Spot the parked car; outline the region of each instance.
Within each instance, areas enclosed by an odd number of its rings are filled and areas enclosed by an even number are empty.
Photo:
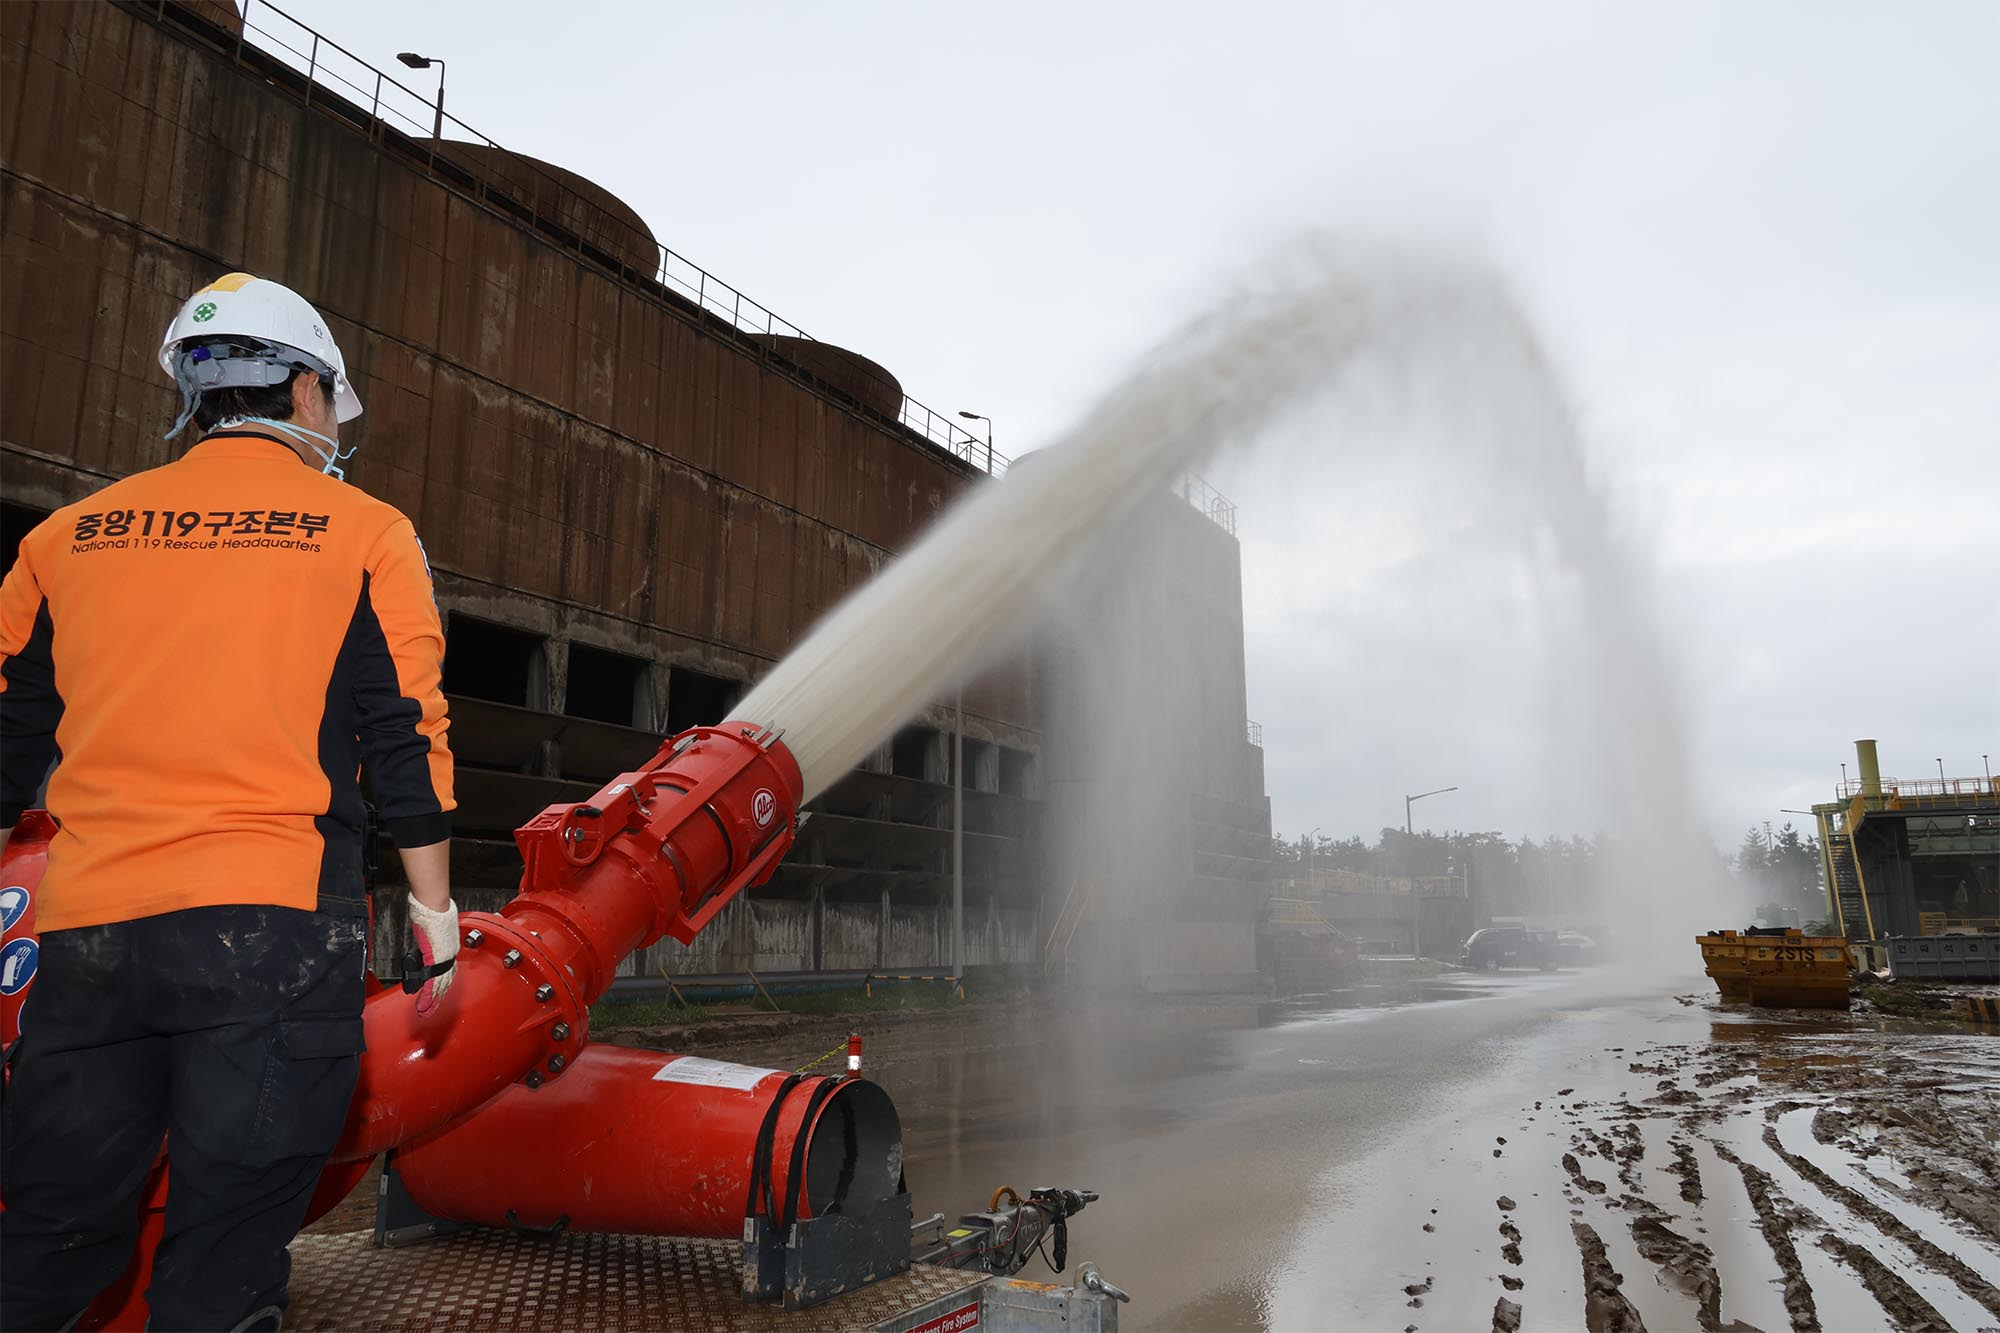
[[[1558,959],[1566,964],[1580,964],[1595,961],[1599,951],[1597,942],[1591,937],[1580,932],[1565,930],[1557,933],[1555,940]]]
[[[1462,965],[1473,968],[1533,967],[1548,971],[1555,966],[1558,952],[1556,937],[1552,932],[1530,930],[1520,926],[1500,926],[1485,928],[1475,932],[1465,943],[1461,959]]]

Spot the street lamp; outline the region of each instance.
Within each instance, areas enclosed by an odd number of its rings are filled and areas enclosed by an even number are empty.
[[[1458,791],[1456,785],[1413,795],[1406,795],[1406,823],[1405,828],[1406,836],[1412,836],[1411,821],[1411,805],[1417,800],[1443,793]]]
[[[986,423],[985,441],[987,453],[986,469],[990,476],[993,471],[994,457],[993,434],[993,424],[990,418],[973,412],[961,410],[958,414],[961,418],[982,421]]]
[[[1939,770],[1941,783],[1946,781],[1944,768],[1941,757],[1938,757],[1935,762],[1937,763]]]
[[[1314,875],[1316,868],[1316,838],[1321,826],[1315,826],[1307,836],[1308,846],[1308,891],[1316,889],[1316,879]]]
[[[440,73],[436,97],[433,137],[434,142],[441,141],[444,97],[445,61],[440,58],[426,57],[413,52],[401,52],[397,57],[400,63],[413,70],[427,69],[435,65]]]
[[[1416,800],[1459,790],[1456,785],[1412,795],[1406,794],[1406,818],[1405,822],[1406,842],[1406,870],[1413,872],[1414,866],[1408,862],[1411,854],[1407,841],[1413,836],[1411,825],[1411,807]],[[1421,915],[1420,900],[1416,892],[1413,873],[1409,875],[1413,922],[1413,958],[1422,958],[1420,943]]]

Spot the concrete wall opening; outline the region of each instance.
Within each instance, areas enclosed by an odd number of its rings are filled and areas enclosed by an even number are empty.
[[[447,648],[443,670],[443,689],[448,693],[543,711],[549,709],[544,635],[453,613],[446,628]]]
[[[992,743],[967,737],[963,742],[964,766],[964,786],[968,791],[994,792],[999,789],[999,772],[998,747]]]
[[[741,687],[738,682],[681,667],[671,667],[669,672],[665,734],[674,735],[694,726],[713,726],[720,723],[740,696]]]
[[[906,727],[896,734],[891,745],[891,771],[894,776],[928,781],[934,780],[930,763],[937,732],[925,727]]]
[[[651,728],[653,721],[653,707],[647,662],[640,658],[575,642],[569,645],[568,669],[563,708],[565,715],[638,728]]]
[[[998,791],[1004,795],[1023,798],[1034,798],[1035,776],[1034,772],[1035,756],[1027,752],[1000,746],[998,750]]]

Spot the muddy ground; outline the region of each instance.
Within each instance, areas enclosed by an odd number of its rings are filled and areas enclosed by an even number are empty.
[[[1277,1283],[1266,1313],[1273,1327],[1305,1327],[1338,1309],[1329,1326],[1435,1329],[1742,1330],[2000,1330],[2000,1041],[1964,1028],[1885,1021],[1877,1016],[1739,1011],[1692,991],[1665,1005],[1630,999],[1567,1014],[1556,1026],[1625,1039],[1588,1046],[1551,1033],[1529,1043],[1537,1074],[1505,1073],[1501,1090],[1406,1136],[1371,1162],[1331,1173],[1327,1214],[1314,1231],[1326,1265]]]
[[[868,1073],[892,1092],[904,1122],[908,1173],[919,1214],[975,1209],[998,1184],[1085,1186],[1105,1194],[1072,1224],[1072,1253],[1136,1294],[1122,1321],[1129,1329],[1640,1330],[2000,1330],[2000,1037],[1880,1016],[1728,1011],[1686,977],[1662,983],[1609,972],[1449,977],[1363,985],[1286,1004],[1237,1000],[1025,1000],[864,1018]],[[835,1049],[854,1019],[747,1017],[593,1036],[791,1069]],[[365,1226],[372,1181],[326,1226]]]

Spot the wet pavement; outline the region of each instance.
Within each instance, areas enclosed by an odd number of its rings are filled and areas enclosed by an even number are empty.
[[[1967,1030],[1845,1016],[1724,1012],[1696,976],[1646,981],[1612,972],[1515,973],[1363,987],[1296,1003],[1128,999],[986,1007],[888,1027],[868,1039],[869,1073],[892,1092],[905,1123],[907,1171],[919,1213],[975,1209],[1000,1184],[1089,1186],[1105,1196],[1072,1223],[1071,1259],[1093,1261],[1137,1299],[1122,1312],[1126,1329],[1764,1329],[2000,1329],[2000,1042]],[[734,1058],[785,1065],[802,1034],[734,1052]]]

